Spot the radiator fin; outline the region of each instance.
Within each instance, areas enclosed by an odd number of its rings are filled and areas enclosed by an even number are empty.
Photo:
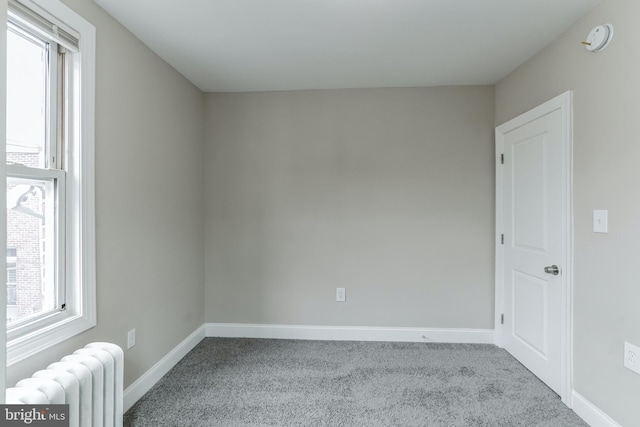
[[[42,370],[38,371],[30,378],[19,381],[15,387],[6,390],[6,404],[69,404],[69,427],[123,427],[123,374],[124,354],[121,348],[113,343],[98,342],[90,344]]]

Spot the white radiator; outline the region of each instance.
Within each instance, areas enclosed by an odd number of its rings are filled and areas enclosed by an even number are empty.
[[[69,404],[69,427],[123,427],[123,374],[124,354],[120,347],[112,343],[97,342],[89,344],[42,370],[37,372],[30,378],[19,381],[15,387],[6,390],[6,404]]]

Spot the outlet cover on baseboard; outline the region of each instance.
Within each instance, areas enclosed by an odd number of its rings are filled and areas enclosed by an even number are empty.
[[[640,348],[625,341],[624,346],[624,366],[634,372],[640,375]]]

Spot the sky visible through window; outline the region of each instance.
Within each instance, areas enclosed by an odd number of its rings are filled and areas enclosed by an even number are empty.
[[[7,160],[12,161],[11,156],[16,152],[39,152],[44,160],[46,129],[45,125],[47,92],[47,72],[46,45],[34,39],[29,39],[10,30],[7,33],[7,104],[11,107],[7,109]],[[40,168],[45,164],[38,164]]]

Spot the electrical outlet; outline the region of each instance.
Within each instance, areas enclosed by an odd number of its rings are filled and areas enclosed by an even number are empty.
[[[336,301],[339,302],[345,302],[346,300],[346,292],[345,288],[336,288]]]
[[[127,335],[127,349],[131,349],[134,345],[135,347],[135,341],[136,337],[135,335],[136,331],[135,328],[131,330],[130,330]]]
[[[629,369],[639,374],[640,374],[640,348],[629,343],[625,341],[624,346],[624,366]]]

